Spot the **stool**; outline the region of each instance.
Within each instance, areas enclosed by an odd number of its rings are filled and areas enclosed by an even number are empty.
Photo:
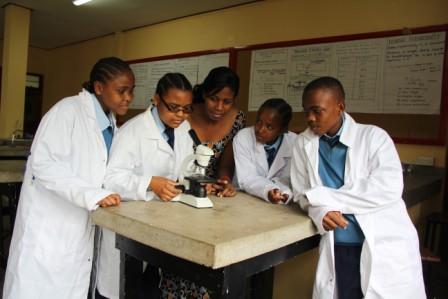
[[[435,246],[440,243],[443,239],[441,235],[443,231],[448,229],[448,213],[432,213],[426,217],[426,223],[424,243],[424,247],[428,249],[433,253],[437,253],[440,254],[438,248],[439,246]]]

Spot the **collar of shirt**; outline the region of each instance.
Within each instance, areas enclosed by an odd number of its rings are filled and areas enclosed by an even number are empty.
[[[166,136],[165,132],[166,126],[162,121],[159,116],[158,111],[156,106],[153,106],[151,110],[151,113],[158,129],[165,140],[168,140],[168,136]]]
[[[106,114],[102,108],[100,103],[99,102],[99,101],[94,94],[91,94],[93,99],[96,117],[100,130],[102,131],[108,127],[108,126],[112,126],[113,129],[113,124],[109,117]]]
[[[323,135],[325,139],[331,140],[337,137],[338,139],[342,133],[345,123],[345,116],[346,115],[342,114],[342,124],[340,128],[336,134],[332,136],[331,136],[327,134],[322,135],[321,138]]]
[[[264,149],[267,150],[275,149],[275,151],[278,151],[278,149],[281,143],[283,138],[283,135],[284,134],[280,135],[274,143],[269,145],[268,144],[264,144]]]

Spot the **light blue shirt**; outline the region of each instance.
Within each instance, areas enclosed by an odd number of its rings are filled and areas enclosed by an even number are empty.
[[[337,189],[344,185],[344,178],[347,146],[339,141],[340,136],[344,127],[344,119],[341,127],[337,133],[333,136],[324,135],[319,138],[319,175],[323,184],[327,187]],[[350,214],[344,214],[344,216],[349,222],[347,229],[336,228],[334,232],[335,242],[337,244],[362,244],[364,240],[364,235],[354,215]]]
[[[281,144],[283,138],[283,134],[279,136],[278,136],[277,140],[272,144],[271,145],[265,144],[264,145],[265,150],[268,150],[275,149],[276,153],[277,152]]]
[[[162,121],[159,116],[158,111],[156,106],[153,106],[152,110],[151,108],[151,113],[156,124],[156,125],[165,141],[168,141],[168,137],[165,133],[166,126]]]

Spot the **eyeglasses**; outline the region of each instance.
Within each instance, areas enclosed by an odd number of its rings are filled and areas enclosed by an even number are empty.
[[[191,114],[193,111],[193,106],[192,104],[183,106],[175,104],[168,104],[160,95],[159,97],[161,101],[169,111],[173,113],[177,113],[181,111],[186,114]]]

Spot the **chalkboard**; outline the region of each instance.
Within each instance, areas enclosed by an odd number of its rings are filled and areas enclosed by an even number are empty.
[[[444,144],[447,88],[447,25],[421,28],[312,39],[249,46],[238,50],[236,56],[236,69],[241,79],[240,107],[247,111],[249,125],[255,120],[256,111],[264,100],[274,97],[281,97],[288,101],[295,111],[291,128],[297,132],[306,128],[301,106],[301,98],[303,89],[308,82],[320,76],[333,76],[339,79],[345,87],[347,111],[359,122],[375,124],[385,129],[399,143]]]

